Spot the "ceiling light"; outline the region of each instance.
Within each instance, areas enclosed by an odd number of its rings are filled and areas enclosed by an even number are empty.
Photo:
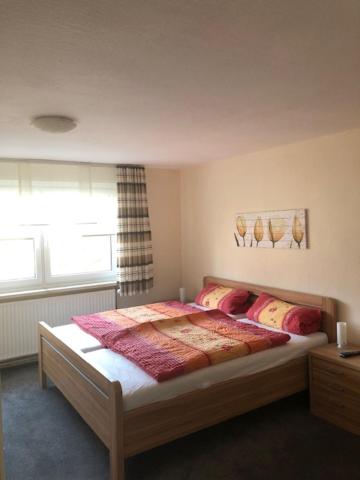
[[[37,128],[44,131],[54,133],[64,133],[73,130],[77,125],[76,121],[72,118],[63,116],[55,115],[42,115],[44,116],[39,116],[32,119],[31,124]]]

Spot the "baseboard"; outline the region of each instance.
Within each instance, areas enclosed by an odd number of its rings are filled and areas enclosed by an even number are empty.
[[[38,355],[36,354],[31,354],[33,355],[29,355],[3,360],[0,361],[0,370],[3,369],[18,366],[27,364],[32,363],[36,363],[38,360]]]

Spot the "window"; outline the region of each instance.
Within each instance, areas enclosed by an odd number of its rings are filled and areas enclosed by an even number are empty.
[[[116,264],[115,254],[117,197],[116,188],[116,167],[33,162],[0,161],[0,293],[24,290],[56,287],[114,281]]]
[[[15,282],[20,281],[35,280],[37,276],[37,272],[38,242],[36,236],[27,234],[24,232],[23,234],[19,233],[0,237],[0,263],[1,267],[0,272],[0,281],[4,282],[5,281]]]

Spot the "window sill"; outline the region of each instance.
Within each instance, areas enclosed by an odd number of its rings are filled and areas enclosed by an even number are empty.
[[[45,298],[63,295],[94,292],[104,290],[116,289],[116,282],[105,282],[101,283],[94,283],[90,284],[61,287],[49,288],[43,289],[0,294],[0,303],[7,303],[11,302],[28,300],[40,298]]]

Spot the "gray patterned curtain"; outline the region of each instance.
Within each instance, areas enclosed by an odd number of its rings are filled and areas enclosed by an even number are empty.
[[[120,296],[129,296],[148,292],[153,286],[153,264],[151,234],[147,202],[145,171],[144,166],[117,166],[118,215],[117,254],[117,261],[118,265],[117,272],[118,291]]]

